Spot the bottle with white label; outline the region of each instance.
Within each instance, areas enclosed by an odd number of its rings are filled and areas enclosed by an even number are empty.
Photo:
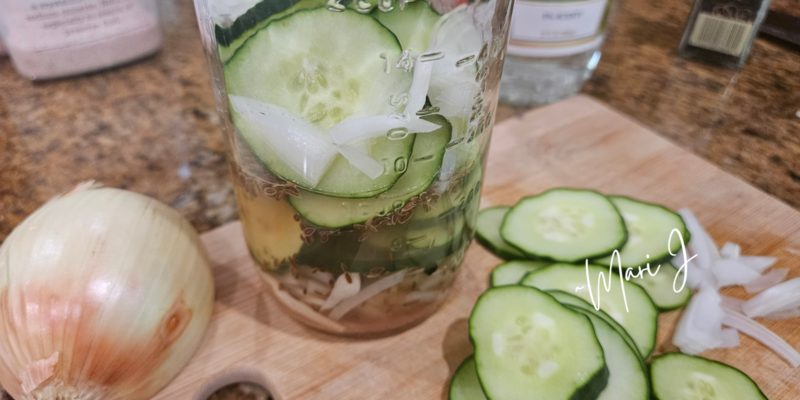
[[[507,52],[501,86],[500,101],[517,105],[547,104],[576,94],[591,75],[600,59],[600,48],[605,38],[606,23],[612,0],[542,1],[516,0],[514,8]]]
[[[127,63],[157,52],[161,46],[162,36],[157,7],[157,0],[0,0],[0,36],[18,72],[33,80],[57,78],[91,72]]]

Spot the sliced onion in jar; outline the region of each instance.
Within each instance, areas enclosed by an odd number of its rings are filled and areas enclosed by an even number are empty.
[[[261,275],[270,287],[273,293],[284,306],[295,312],[300,316],[307,319],[311,323],[325,329],[335,332],[344,332],[347,328],[317,312],[308,305],[297,299],[290,294],[280,288],[280,283],[268,273],[262,271]]]
[[[365,287],[356,295],[346,299],[333,308],[329,315],[330,320],[337,321],[353,309],[376,295],[401,283],[405,275],[406,270],[402,270],[381,279]]]
[[[405,129],[408,134],[430,132],[440,128],[440,125],[415,117],[411,117],[406,120],[402,115],[376,115],[356,119],[346,120],[330,128],[329,132],[336,143],[343,144],[366,139],[380,137],[386,137],[388,132],[397,129]]]
[[[366,154],[348,145],[335,145],[340,154],[346,158],[351,165],[372,179],[376,179],[382,175],[384,171],[384,166],[378,161]]]
[[[744,289],[749,293],[758,293],[774,286],[778,284],[784,280],[788,274],[789,270],[786,268],[777,268],[771,270],[768,272],[751,281],[744,285]]]
[[[282,107],[262,102],[258,100],[241,96],[229,95],[230,102],[234,110],[251,123],[259,128],[259,132],[265,141],[274,149],[281,149],[274,153],[298,174],[302,176],[312,185],[316,185],[327,170],[337,154],[336,150],[329,141],[327,135],[314,125],[294,115],[288,110]]]
[[[763,291],[743,304],[742,309],[745,315],[751,318],[768,315],[777,312],[793,309],[800,307],[800,278],[795,278],[776,285]]]
[[[331,309],[344,300],[356,295],[361,288],[361,283],[360,274],[352,274],[348,272],[344,272],[338,277],[330,294],[325,302],[319,311],[326,311]]]
[[[418,301],[419,302],[431,302],[437,300],[444,292],[440,290],[431,290],[427,291],[416,291],[409,293],[405,297],[404,304],[406,304]]]

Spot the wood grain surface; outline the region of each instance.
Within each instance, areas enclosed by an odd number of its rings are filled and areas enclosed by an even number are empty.
[[[216,267],[217,302],[213,319],[203,345],[190,364],[156,399],[205,399],[215,389],[237,380],[249,380],[269,386],[277,400],[344,399],[446,399],[447,384],[455,368],[472,351],[467,334],[467,319],[477,297],[488,285],[488,273],[500,261],[477,245],[472,245],[453,291],[441,310],[422,324],[403,333],[382,339],[358,340],[335,337],[305,328],[285,315],[267,293],[249,257],[238,222],[213,230],[203,236]],[[515,203],[522,196],[534,194],[554,186],[586,187],[660,203],[672,208],[690,207],[719,244],[729,241],[740,243],[745,254],[778,256],[778,267],[791,268],[789,278],[800,276],[800,253],[791,250],[800,250],[800,214],[788,206],[663,139],[628,118],[587,97],[579,96],[508,120],[496,127],[492,141],[483,195],[484,206]],[[705,352],[703,356],[728,363],[749,373],[771,400],[800,398],[800,369],[792,369],[784,360],[743,334],[739,348]],[[800,348],[800,318],[762,321],[796,348]],[[660,316],[657,353],[675,349],[669,341],[680,310]],[[726,295],[747,298],[741,287],[723,290]]]

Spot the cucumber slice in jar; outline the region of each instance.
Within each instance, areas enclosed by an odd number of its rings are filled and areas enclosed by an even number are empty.
[[[503,239],[532,258],[548,259],[559,262],[574,263],[610,254],[626,242],[627,232],[621,216],[611,201],[600,193],[590,190],[557,188],[549,190],[535,196],[523,198],[506,215],[500,231]]]
[[[643,359],[639,353],[638,348],[635,342],[624,328],[619,323],[609,316],[606,312],[601,309],[595,309],[595,307],[581,298],[560,290],[548,290],[546,292],[562,304],[566,305],[573,308],[579,308],[589,312],[593,313],[610,325],[620,334],[628,345],[636,351],[638,357],[639,357],[642,368],[646,367]]]
[[[509,400],[538,398],[552,400],[594,400],[607,385],[608,373],[603,350],[587,317],[562,305],[550,296],[534,288],[521,286],[503,286],[490,289],[483,293],[477,301],[469,320],[470,337],[475,347],[475,358],[479,379],[488,399]]]
[[[404,174],[391,189],[371,199],[347,199],[325,196],[301,189],[299,197],[289,197],[289,202],[305,220],[319,227],[339,228],[361,223],[370,219],[386,215],[401,208],[410,199],[426,190],[435,179],[440,169],[445,147],[450,140],[451,130],[450,124],[441,116],[429,116],[422,119],[439,124],[440,128],[432,132],[418,134],[415,140],[413,150]]]
[[[261,29],[274,20],[279,19],[301,10],[323,7],[328,0],[262,0],[240,16],[228,27],[215,26],[215,34],[218,44],[218,49],[222,63],[226,63],[244,43],[248,39]]]
[[[464,175],[453,181],[449,182],[447,188],[440,196],[437,201],[433,202],[428,208],[416,209],[411,221],[418,221],[433,224],[439,223],[438,221],[451,215],[463,212],[469,200],[475,196],[480,197],[482,172],[482,168],[480,164],[476,164],[474,168],[470,170]],[[437,180],[434,184],[437,189],[444,182]]]
[[[432,7],[430,3],[426,1],[417,1],[410,3],[406,3],[404,7],[396,6],[389,12],[384,12],[379,9],[372,10],[371,15],[395,34],[402,45],[403,50],[409,49],[416,53],[421,53],[426,51],[429,47],[431,43],[431,33],[434,26],[441,17]]]
[[[630,334],[643,358],[647,358],[655,347],[658,318],[658,311],[647,293],[639,286],[621,279],[619,275],[609,273],[608,268],[596,266],[582,266],[563,264],[556,264],[531,272],[522,280],[521,285],[530,286],[543,290],[559,290],[573,294],[593,304],[598,304],[600,309],[604,311],[623,327]],[[606,282],[610,282],[610,290],[606,291],[604,282],[600,278],[601,272]],[[592,292],[590,296],[589,288],[590,284]]]
[[[353,115],[361,116],[385,115],[402,110],[400,105],[390,105],[389,96],[408,92],[413,74],[394,67],[384,73],[384,60],[399,57],[401,49],[396,37],[375,19],[351,10],[333,12],[325,8],[300,11],[284,18],[273,21],[246,41],[224,68],[225,78],[231,104],[231,119],[261,163],[274,174],[312,192],[335,197],[371,197],[389,190],[405,171],[415,138],[414,134],[391,137],[384,135],[367,139],[356,145],[379,164],[383,172],[371,177],[338,153],[343,149],[334,145],[328,129]]]
[[[477,218],[476,239],[479,244],[500,258],[507,260],[517,260],[526,258],[522,252],[505,242],[500,235],[500,228],[507,213],[511,208],[507,206],[498,206],[484,209],[480,211]]]
[[[578,307],[568,307],[588,317],[592,323],[598,340],[602,346],[609,372],[609,377],[607,386],[596,400],[649,400],[650,387],[646,369],[639,357],[638,350],[634,347],[629,346],[623,338],[615,329],[596,314]]]
[[[631,278],[630,282],[634,283],[640,286],[645,290],[659,310],[666,311],[676,309],[682,307],[688,303],[691,297],[691,289],[686,285],[679,291],[674,291],[675,278],[680,273],[678,269],[668,262],[662,262],[655,276],[650,275],[647,271],[642,271],[642,277],[638,278]],[[676,286],[680,286],[683,277],[678,278]]]
[[[628,235],[626,243],[620,249],[620,259],[623,267],[634,268],[640,266],[644,267],[648,262],[656,265],[659,261],[671,258],[670,252],[675,255],[680,248],[681,242],[675,235],[670,242],[670,236],[674,229],[678,229],[683,237],[685,243],[689,243],[690,234],[681,216],[663,206],[640,201],[621,196],[608,196],[622,215]],[[608,266],[611,262],[611,255],[592,262]]]
[[[537,261],[530,261],[516,260],[504,263],[497,266],[492,270],[490,280],[493,287],[498,286],[513,285],[517,285],[528,273],[538,269],[543,268],[549,265],[549,263]]]
[[[448,400],[487,400],[480,383],[477,373],[474,357],[470,356],[458,367],[450,383]]]
[[[657,400],[679,400],[692,399],[715,400],[767,400],[767,398],[754,381],[743,372],[729,365],[699,357],[678,353],[667,353],[656,357],[652,361],[650,368],[650,373],[653,389],[653,398]]]

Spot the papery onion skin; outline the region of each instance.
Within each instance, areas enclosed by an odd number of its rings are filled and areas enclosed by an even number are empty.
[[[0,384],[17,400],[128,400],[149,399],[178,374],[198,348],[210,319],[214,298],[211,264],[196,231],[179,213],[160,202],[142,195],[115,189],[95,189],[68,194],[43,206],[19,225],[0,248]],[[38,381],[39,371],[31,371],[48,359],[56,361],[50,377],[34,383],[35,389],[23,390],[21,376]]]

